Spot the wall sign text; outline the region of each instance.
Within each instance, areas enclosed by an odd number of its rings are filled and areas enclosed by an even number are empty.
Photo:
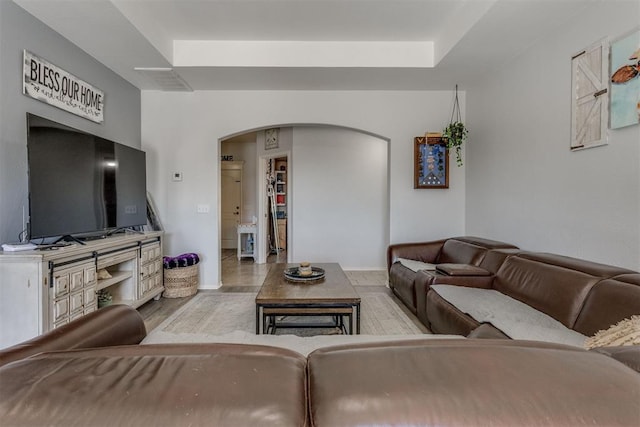
[[[104,122],[104,107],[105,97],[104,92],[60,68],[24,49],[23,72],[23,94],[67,111],[95,122],[100,123]]]

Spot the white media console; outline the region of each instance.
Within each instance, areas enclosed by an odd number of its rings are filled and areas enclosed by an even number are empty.
[[[122,303],[137,307],[155,297],[159,297],[163,290],[162,232],[129,233],[86,242],[86,245],[76,244],[54,249],[17,252],[0,252],[0,348],[4,348],[44,333],[97,309],[97,293],[105,288],[112,296],[114,304]]]

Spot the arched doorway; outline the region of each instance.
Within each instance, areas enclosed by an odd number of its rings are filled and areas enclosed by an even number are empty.
[[[255,190],[260,239],[257,243],[264,248],[266,235],[263,230],[270,225],[265,220],[266,207],[264,195],[260,190],[266,159],[285,155],[288,159],[287,175],[289,200],[287,230],[288,234],[287,261],[339,262],[346,268],[360,270],[384,268],[384,253],[389,241],[389,183],[388,172],[389,140],[363,131],[338,126],[306,125],[286,126],[290,130],[291,142],[283,141],[278,151],[266,150],[264,144],[264,129],[252,130],[240,134],[255,133],[255,154],[258,159],[256,166]],[[221,283],[224,284],[224,269],[221,268]],[[267,258],[261,258],[259,262],[265,262]]]

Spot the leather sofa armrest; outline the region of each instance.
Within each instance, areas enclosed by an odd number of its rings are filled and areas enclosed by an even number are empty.
[[[483,323],[473,330],[466,338],[473,339],[510,339],[510,337],[505,334],[501,331],[489,323]]]
[[[403,258],[415,260],[427,263],[434,263],[443,246],[446,239],[438,240],[439,241],[404,243],[394,244],[389,246],[387,252],[387,266],[388,272],[398,258]]]
[[[415,278],[416,308],[416,314],[419,319],[425,326],[430,327],[426,311],[426,304],[427,294],[431,286],[435,284],[445,284],[479,288],[490,289],[493,287],[493,281],[495,276],[491,274],[483,276],[452,276],[444,274],[439,271],[431,271],[423,270],[417,272]]]
[[[43,352],[123,345],[139,344],[146,337],[146,329],[143,320],[138,311],[131,307],[126,305],[117,304],[103,308],[88,314],[69,323],[32,339],[7,348],[0,351],[0,366]]]
[[[465,264],[443,263],[445,264],[439,264],[436,266],[436,270],[446,275],[451,276],[489,276],[492,274],[490,272],[482,268],[473,265]]]
[[[633,345],[631,346],[600,347],[597,347],[589,350],[589,351],[603,354],[609,356],[633,369],[638,372],[640,372],[640,345]]]

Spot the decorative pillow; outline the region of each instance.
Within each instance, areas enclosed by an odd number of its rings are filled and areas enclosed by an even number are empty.
[[[597,347],[623,346],[636,345],[640,345],[640,315],[634,315],[629,318],[622,320],[608,329],[599,331],[593,336],[586,339],[585,342],[585,347],[589,349]]]

